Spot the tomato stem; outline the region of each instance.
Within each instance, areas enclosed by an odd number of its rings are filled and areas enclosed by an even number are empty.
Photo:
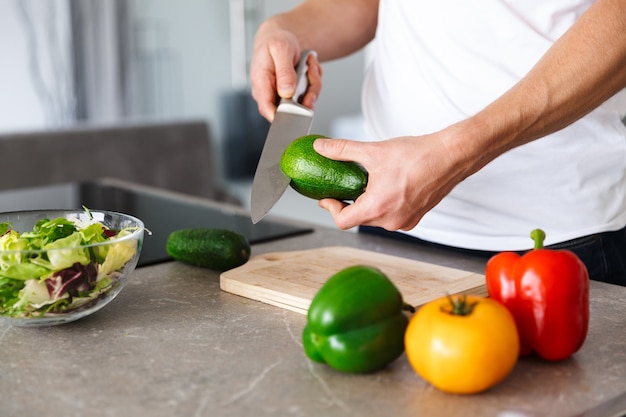
[[[540,229],[535,229],[530,233],[530,237],[533,239],[534,243],[534,249],[542,249],[543,247],[543,243],[545,239],[546,236],[544,231]]]
[[[446,294],[449,301],[449,309],[442,305],[441,310],[442,312],[454,315],[466,316],[472,314],[474,307],[479,303],[476,301],[472,303],[468,303],[466,294],[453,298],[450,294]]]

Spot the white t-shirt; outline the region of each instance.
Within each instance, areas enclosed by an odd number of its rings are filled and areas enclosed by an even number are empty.
[[[587,0],[482,0],[478,2],[463,0],[380,0],[378,30],[364,84],[363,105],[368,140],[381,140],[400,136],[432,133],[475,114],[502,94],[524,76],[559,36],[567,30],[592,2]],[[626,128],[621,120],[626,114],[626,89],[610,99],[583,119],[554,134],[507,152],[461,183],[439,204],[424,217],[415,229],[407,233],[429,241],[459,247],[484,250],[517,250],[533,247],[529,236],[531,229],[542,228],[547,234],[546,245],[600,232],[621,229],[626,223]]]

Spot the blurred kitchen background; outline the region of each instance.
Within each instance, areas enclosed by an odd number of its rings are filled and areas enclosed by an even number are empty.
[[[248,70],[253,38],[259,24],[266,18],[297,5],[295,0],[111,0],[0,0],[0,139],[22,132],[63,130],[77,126],[123,126],[130,123],[156,123],[175,124],[181,120],[205,121],[214,150],[212,158],[219,172],[217,181],[238,198],[243,206],[248,205],[251,181],[269,124],[258,115],[249,91]],[[349,57],[324,64],[323,92],[317,103],[312,133],[357,139],[361,137],[360,92],[366,56],[361,52]],[[330,215],[318,208],[316,202],[302,197],[289,189],[272,213],[332,226]]]

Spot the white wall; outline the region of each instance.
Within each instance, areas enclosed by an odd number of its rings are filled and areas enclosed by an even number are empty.
[[[221,133],[219,97],[230,85],[229,36],[228,3],[223,1],[189,0],[182,2],[174,2],[167,0],[133,0],[131,9],[133,16],[131,31],[136,38],[133,47],[133,64],[135,68],[135,86],[144,90],[137,95],[143,94],[147,99],[153,98],[161,103],[155,109],[142,107],[142,101],[138,99],[135,111],[140,114],[151,110],[156,116],[167,118],[178,117],[198,117],[206,119],[210,122],[214,134],[219,137]]]
[[[68,12],[66,0],[49,0],[42,2],[23,0],[18,1],[0,0],[0,54],[2,64],[0,66],[0,131],[12,131],[34,129],[64,124],[71,118],[72,108],[71,65],[68,38]],[[22,10],[26,10],[26,20],[24,15]]]
[[[132,30],[138,37],[133,47],[135,61],[133,117],[147,117],[154,118],[199,117],[207,120],[217,141],[222,137],[222,115],[221,97],[231,90],[229,1],[188,0],[175,2],[168,0],[129,0],[129,5],[135,16],[132,25]],[[47,127],[65,123],[72,104],[71,84],[68,80],[71,75],[69,52],[67,0],[0,0],[0,54],[2,61],[0,68],[0,131]],[[316,114],[312,132],[331,135],[331,126],[335,118],[360,112],[360,91],[363,68],[363,55],[359,53],[348,58],[324,64],[324,89],[316,106]],[[38,34],[38,58],[44,82],[39,90],[29,67],[30,52],[26,30],[18,10],[18,3],[28,6],[36,19],[34,26]],[[296,0],[255,1],[259,10],[258,21],[298,4]],[[54,19],[50,19],[50,4],[54,5]],[[53,40],[48,34],[51,29],[58,36]]]
[[[174,114],[195,115],[205,117],[211,122],[215,134],[219,138],[222,132],[221,125],[222,110],[220,106],[220,97],[232,90],[229,21],[229,5],[227,1],[211,2],[204,0],[189,0],[174,5],[170,0],[133,0],[136,30],[145,32],[144,44],[135,45],[139,50],[156,57],[160,54],[165,66],[164,72],[172,72],[169,90],[162,93],[170,97],[170,108],[165,110]],[[360,113],[360,92],[363,70],[363,53],[358,53],[350,57],[324,64],[324,89],[318,101],[312,130],[321,134],[330,134],[332,122],[338,116]],[[298,3],[294,0],[275,0],[258,3],[258,22],[274,14],[289,9]],[[153,87],[167,89],[166,85],[157,85]]]

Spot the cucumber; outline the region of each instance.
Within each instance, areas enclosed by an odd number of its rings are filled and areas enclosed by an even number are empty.
[[[174,259],[192,265],[217,270],[222,272],[242,265],[248,261],[251,252],[249,243],[245,237],[234,231],[222,229],[200,228],[179,229],[170,233],[166,242],[166,252]]]
[[[313,134],[297,138],[285,149],[280,161],[280,169],[291,179],[290,186],[299,193],[307,197],[318,200],[324,198],[332,198],[340,200],[356,200],[365,190],[368,179],[368,172],[358,163],[347,161],[338,161],[327,158],[317,153],[313,148],[313,142],[318,138],[325,138],[325,136]]]

